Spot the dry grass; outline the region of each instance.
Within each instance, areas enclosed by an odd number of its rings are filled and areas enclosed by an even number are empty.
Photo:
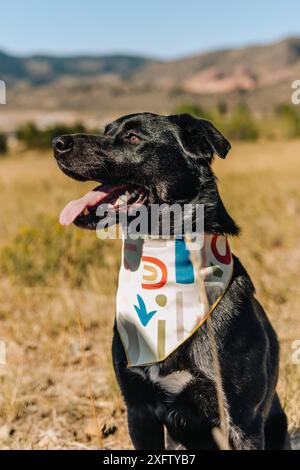
[[[50,155],[29,153],[9,157],[0,161],[0,198],[2,221],[0,228],[0,337],[5,339],[7,346],[7,366],[0,366],[0,447],[14,449],[32,448],[37,449],[54,448],[75,449],[94,448],[125,449],[130,447],[126,426],[126,414],[112,371],[110,352],[111,332],[114,316],[114,293],[117,276],[119,242],[99,242],[93,233],[80,232],[73,228],[60,230],[55,223],[59,211],[68,200],[81,194],[94,184],[80,184],[67,179],[58,170]],[[293,365],[291,359],[293,341],[300,338],[300,326],[298,318],[300,249],[299,245],[300,173],[299,159],[300,142],[280,143],[238,144],[227,161],[217,161],[215,167],[220,180],[221,193],[230,211],[243,228],[241,239],[233,241],[234,250],[246,266],[256,285],[258,297],[268,312],[280,338],[282,352],[279,391],[289,417],[290,428],[293,433],[300,428],[299,395],[300,383],[300,366]],[[80,319],[82,329],[77,325]]]

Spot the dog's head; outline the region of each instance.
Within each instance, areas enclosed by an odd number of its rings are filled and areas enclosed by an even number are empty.
[[[211,166],[214,155],[225,158],[231,147],[227,139],[207,120],[195,118],[187,114],[164,116],[148,113],[141,113],[122,117],[107,125],[103,135],[74,134],[58,136],[53,143],[55,157],[62,171],[69,176],[80,181],[92,180],[102,183],[95,190],[77,201],[71,201],[63,213],[62,220],[65,225],[74,222],[77,226],[94,229],[99,221],[96,211],[100,204],[109,203],[118,211],[122,210],[124,195],[127,195],[127,208],[137,208],[142,204],[172,204],[203,203],[205,208],[206,231],[237,234],[237,228],[227,213],[220,198]]]

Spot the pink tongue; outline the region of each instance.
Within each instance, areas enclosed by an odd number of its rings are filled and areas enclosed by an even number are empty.
[[[107,198],[107,197],[116,187],[112,188],[109,186],[103,186],[103,190],[102,188],[101,191],[91,191],[86,194],[81,198],[68,203],[60,214],[59,221],[61,225],[67,226],[73,223],[76,218],[83,212],[85,208],[91,207],[99,203],[103,200]]]

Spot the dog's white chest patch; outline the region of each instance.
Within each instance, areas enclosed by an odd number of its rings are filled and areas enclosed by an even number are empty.
[[[119,278],[119,284],[117,296],[117,326],[126,354],[129,366],[150,365],[164,360],[198,329],[206,319],[223,295],[231,279],[233,267],[231,252],[227,239],[222,236],[205,234],[200,244],[188,245],[182,237],[171,240],[129,239],[123,240],[123,255]],[[176,389],[176,384],[172,385],[179,376],[169,377],[169,387]],[[193,264],[191,254],[193,248],[193,260],[196,253],[199,273]],[[182,381],[186,380],[187,375],[181,374]]]
[[[149,367],[149,379],[154,383],[159,385],[162,389],[171,394],[177,395],[183,391],[188,384],[192,381],[193,377],[191,373],[186,370],[176,371],[169,374],[165,376],[160,375],[159,370],[159,366],[154,365]]]

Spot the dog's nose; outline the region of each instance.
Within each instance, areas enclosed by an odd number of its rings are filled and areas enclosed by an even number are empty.
[[[58,154],[62,154],[67,152],[71,150],[73,146],[74,141],[72,136],[67,135],[65,136],[61,136],[54,138],[52,142],[54,149],[57,153]]]

